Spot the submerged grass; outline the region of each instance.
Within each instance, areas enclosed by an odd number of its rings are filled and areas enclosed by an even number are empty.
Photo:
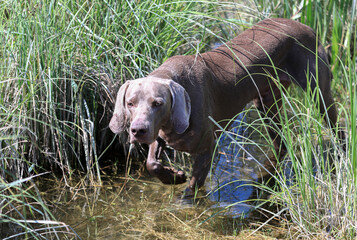
[[[32,176],[30,177],[11,182],[4,182],[4,178],[0,180],[0,196],[1,200],[0,211],[0,235],[1,239],[42,239],[46,238],[57,239],[67,239],[74,238],[77,236],[73,229],[65,223],[57,221],[42,198],[41,194],[36,185],[34,179],[39,176]]]
[[[317,110],[312,107],[313,98],[295,89],[284,98],[287,107],[282,117],[285,123],[282,134],[288,147],[288,160],[294,176],[288,179],[282,162],[276,176],[278,188],[261,187],[273,194],[268,202],[280,205],[287,217],[280,215],[292,227],[291,237],[322,237],[353,238],[356,234],[357,141],[356,130],[357,109],[356,90],[356,28],[356,1],[317,1],[263,0],[226,2],[202,1],[173,1],[165,0],[139,1],[33,0],[27,1],[7,0],[0,3],[0,72],[1,76],[0,85],[0,192],[1,196],[0,211],[1,237],[8,237],[20,234],[26,238],[60,238],[71,231],[66,225],[55,221],[33,182],[39,174],[49,170],[51,175],[61,176],[67,186],[71,185],[70,180],[79,173],[84,173],[87,184],[93,184],[101,181],[100,164],[117,162],[124,152],[118,155],[116,140],[107,127],[113,106],[115,93],[119,86],[127,80],[144,76],[174,54],[193,54],[208,49],[210,42],[234,36],[237,30],[264,17],[284,17],[299,20],[315,28],[323,44],[330,50],[333,75],[333,90],[339,103],[340,125],[346,132],[346,151],[339,144],[334,134],[327,128]],[[5,228],[14,230],[5,232]]]

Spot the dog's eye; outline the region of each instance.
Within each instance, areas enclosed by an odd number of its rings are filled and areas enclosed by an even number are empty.
[[[130,102],[128,102],[127,105],[129,107],[133,107],[134,105],[134,103]]]
[[[158,107],[162,105],[164,103],[160,101],[153,101],[152,106],[154,107]]]

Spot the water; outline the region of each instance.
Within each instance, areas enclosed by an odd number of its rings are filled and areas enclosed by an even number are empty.
[[[264,143],[263,138],[246,127],[239,127],[241,123],[247,121],[241,114],[232,126],[231,136],[233,136],[234,140],[226,136],[220,139],[215,160],[210,174],[206,181],[204,190],[200,191],[196,199],[183,199],[183,193],[188,184],[183,184],[175,186],[163,185],[157,179],[147,175],[140,177],[119,177],[113,176],[103,177],[104,181],[103,186],[89,189],[78,189],[64,192],[59,189],[52,189],[52,193],[46,192],[52,199],[56,198],[55,216],[60,220],[70,225],[84,239],[136,239],[140,238],[153,239],[164,238],[162,234],[179,237],[185,235],[191,228],[190,237],[198,233],[198,240],[203,236],[214,236],[223,234],[234,235],[240,227],[233,219],[249,218],[256,206],[256,202],[250,200],[261,196],[260,190],[251,184],[255,182],[260,182],[266,177],[271,176],[263,168],[269,164],[264,150],[260,150],[258,145],[249,145],[243,139],[247,137],[256,143]],[[236,142],[243,144],[244,148],[236,144]],[[197,227],[191,226],[200,226],[198,231]]]
[[[214,203],[210,209],[223,209],[222,214],[235,218],[240,217],[247,217],[255,209],[255,205],[248,202],[249,199],[255,198],[261,194],[259,189],[252,184],[258,183],[271,176],[270,172],[271,168],[267,169],[266,166],[270,164],[264,150],[269,149],[259,149],[257,144],[262,142],[261,135],[252,133],[244,124],[247,120],[242,112],[232,124],[230,130],[224,134],[219,140],[219,144],[218,153],[213,168],[212,172],[206,184],[206,189],[209,189],[209,199]],[[248,137],[256,143],[252,145],[244,145],[244,139]]]

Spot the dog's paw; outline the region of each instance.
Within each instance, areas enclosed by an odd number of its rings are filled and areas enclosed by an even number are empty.
[[[168,184],[180,184],[185,183],[187,178],[184,172],[180,170],[177,170],[171,167],[166,167],[165,165],[164,170],[164,172],[161,178],[160,176],[159,178],[163,183]]]

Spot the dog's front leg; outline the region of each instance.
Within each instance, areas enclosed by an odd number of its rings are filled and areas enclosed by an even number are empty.
[[[190,191],[193,192],[197,190],[204,185],[204,183],[210,169],[212,160],[212,150],[210,149],[208,150],[203,152],[199,154],[193,155],[194,164],[193,166],[192,175],[189,186]]]
[[[165,142],[160,138],[158,138],[154,143],[150,144],[148,156],[146,165],[147,169],[151,175],[161,179],[159,180],[165,184],[180,184],[186,182],[186,177],[183,171],[178,171],[172,168],[165,166],[164,166],[159,162],[159,158],[161,154],[165,147]]]

